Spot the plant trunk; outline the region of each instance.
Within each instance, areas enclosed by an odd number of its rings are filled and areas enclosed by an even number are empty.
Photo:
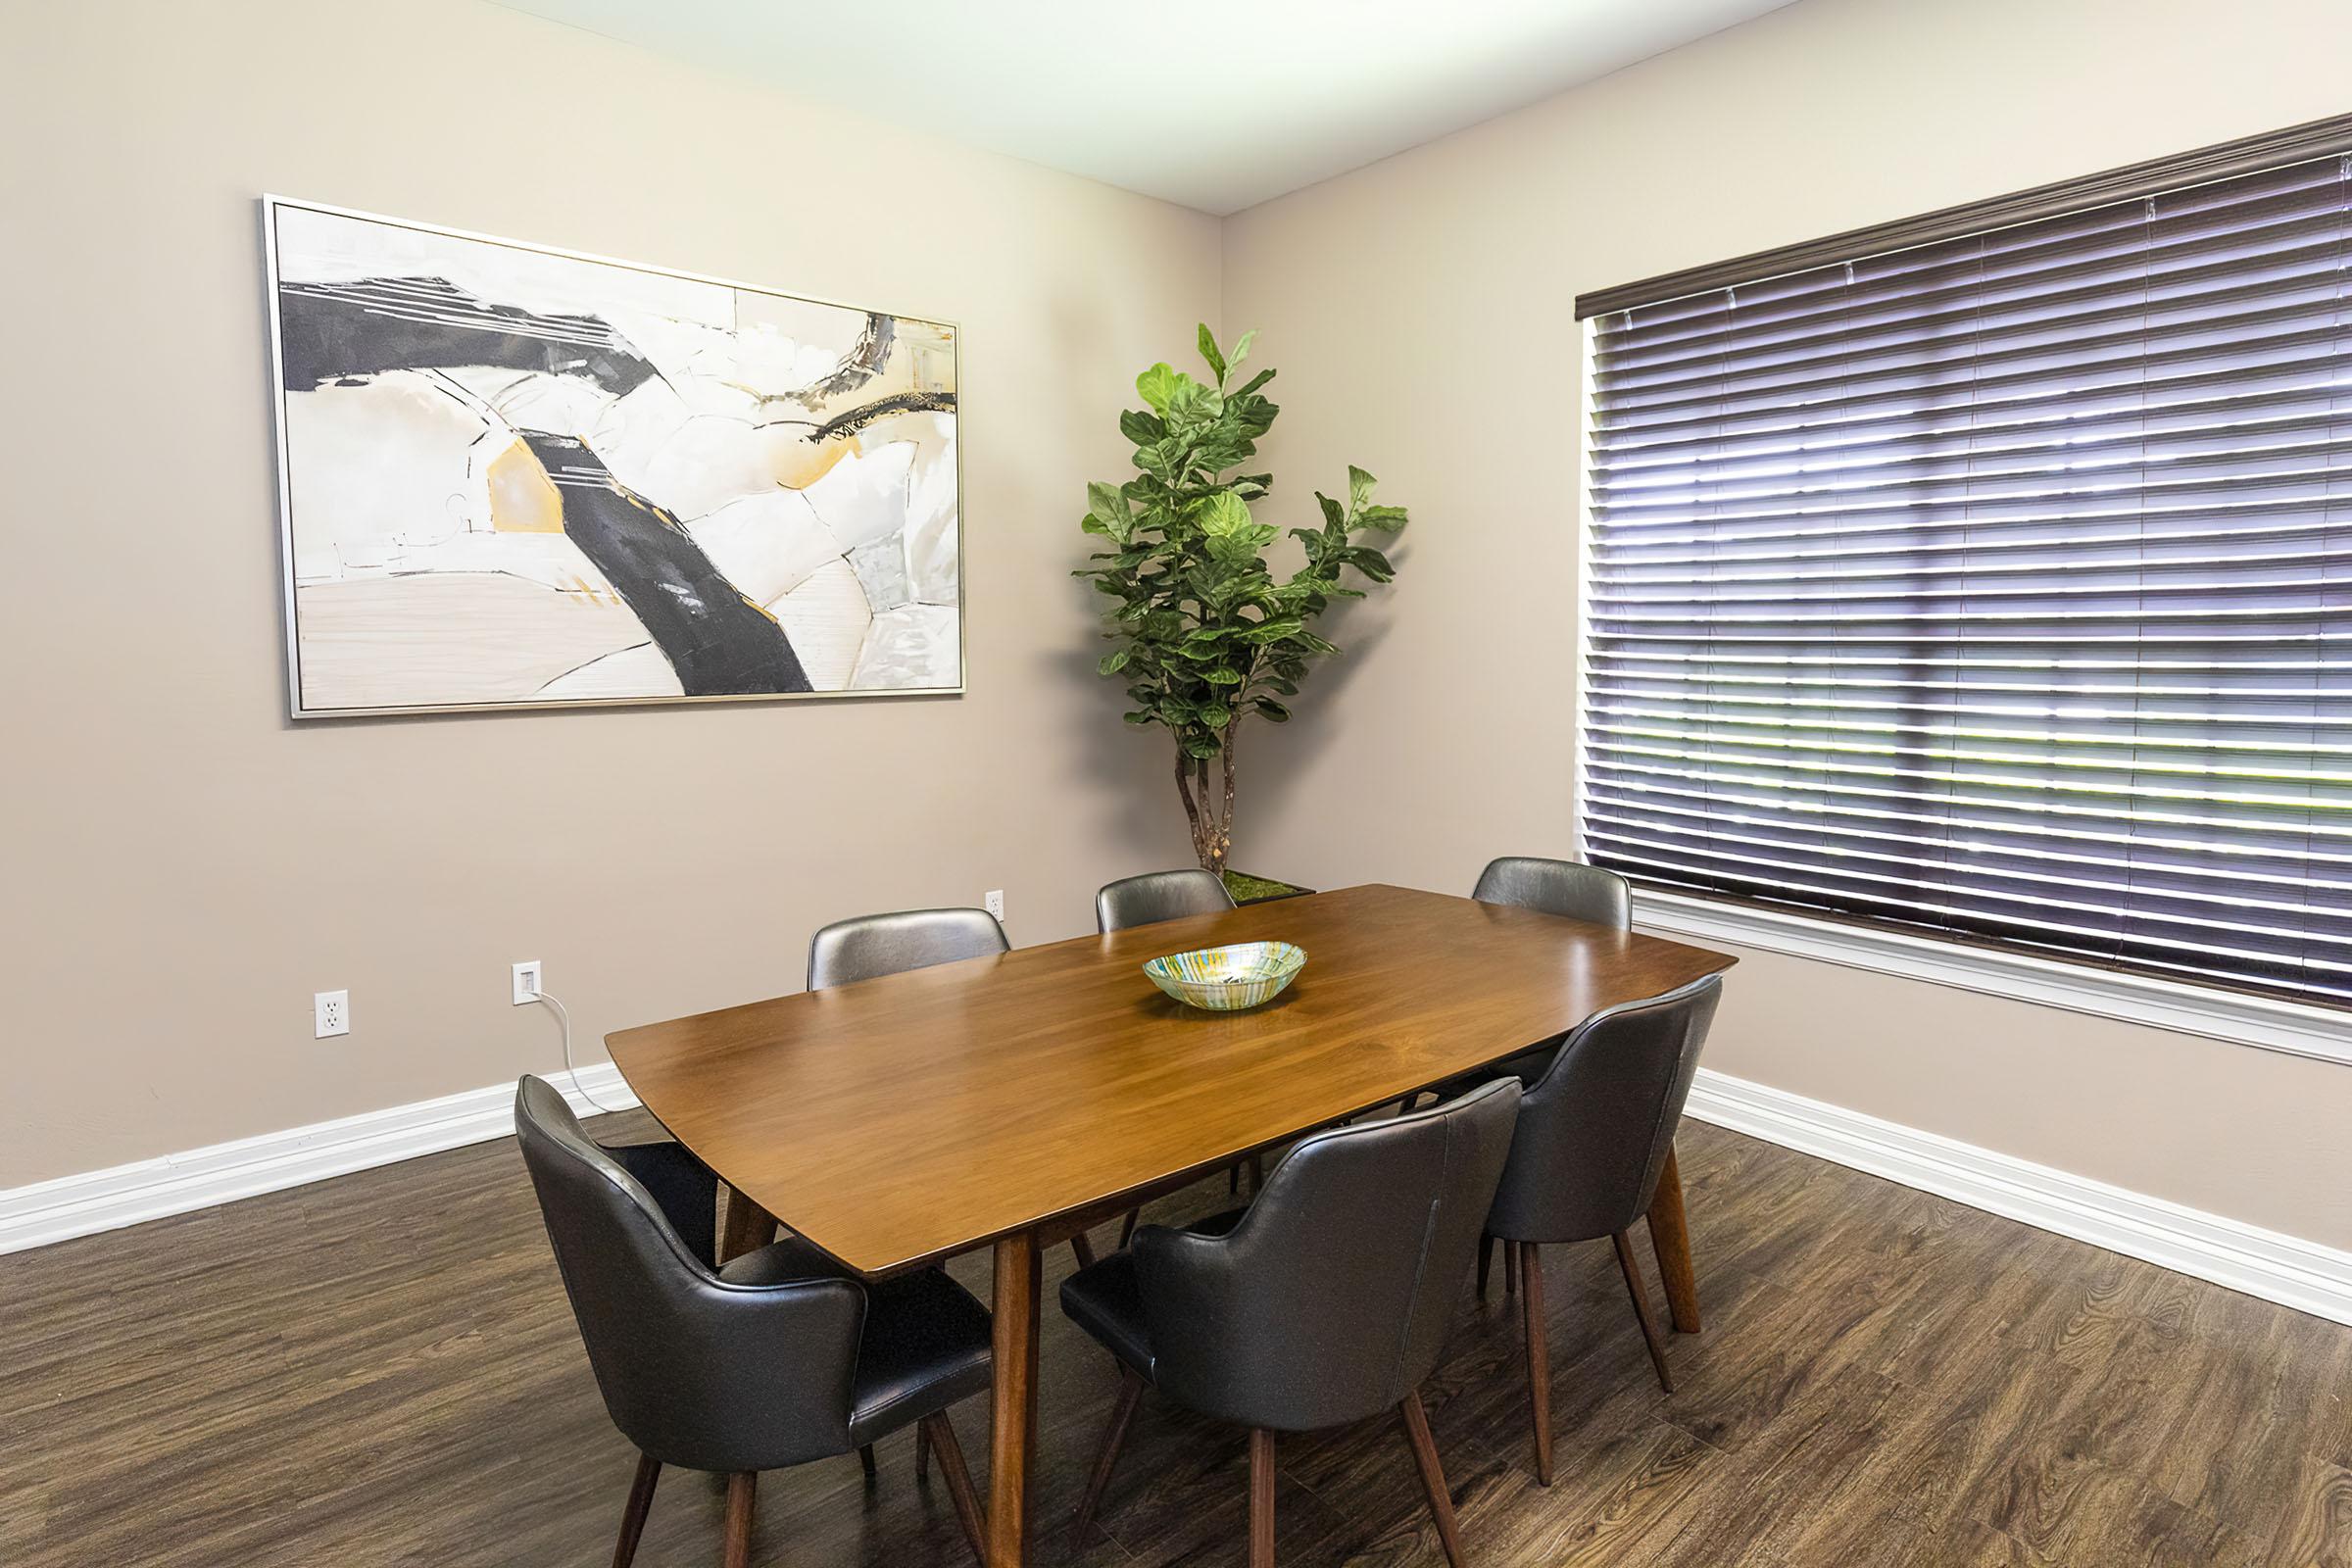
[[[1193,759],[1178,751],[1175,766],[1176,784],[1187,817],[1199,866],[1221,876],[1226,869],[1231,849],[1236,793],[1235,740],[1238,729],[1238,718],[1222,732],[1221,776],[1213,786],[1209,766],[1205,759]]]

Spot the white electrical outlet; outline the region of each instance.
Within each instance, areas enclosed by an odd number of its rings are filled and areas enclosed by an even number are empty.
[[[528,1004],[539,1000],[542,990],[542,973],[540,960],[532,959],[512,964],[512,1001],[514,1005]]]
[[[315,993],[314,1002],[316,1038],[322,1039],[347,1035],[350,1030],[350,1013],[348,990]]]
[[[985,894],[984,905],[988,912],[1001,922],[1005,918],[1005,910],[1004,894],[1003,890],[990,890]]]

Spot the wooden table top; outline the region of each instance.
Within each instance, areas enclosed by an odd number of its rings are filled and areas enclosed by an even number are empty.
[[[650,1112],[732,1186],[839,1260],[868,1276],[893,1272],[1210,1172],[1256,1149],[1394,1100],[1568,1030],[1605,1006],[1661,993],[1733,964],[1731,956],[1662,940],[1445,895],[1376,884],[1005,953],[611,1033],[611,1055]],[[1139,969],[1147,957],[1261,938],[1293,941],[1308,954],[1304,971],[1275,1003],[1246,1014],[1203,1014],[1167,1000]]]

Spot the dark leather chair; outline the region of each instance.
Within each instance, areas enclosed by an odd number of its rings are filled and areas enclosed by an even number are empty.
[[[1476,882],[1472,896],[1476,902],[1524,908],[1625,930],[1631,928],[1631,885],[1617,873],[1579,862],[1529,857],[1503,857],[1490,861]],[[1532,1085],[1548,1065],[1563,1037],[1555,1037],[1536,1045],[1489,1068],[1445,1082],[1432,1091],[1437,1099],[1455,1098],[1477,1084],[1507,1075]],[[1403,1108],[1418,1102],[1420,1095],[1407,1097]],[[1506,1284],[1515,1287],[1516,1272],[1506,1273]]]
[[[1538,1477],[1546,1486],[1551,1480],[1549,1379],[1540,1255],[1542,1246],[1610,1238],[1660,1384],[1671,1393],[1671,1373],[1627,1232],[1649,1212],[1721,995],[1721,976],[1709,976],[1659,997],[1605,1009],[1568,1036],[1546,1070],[1524,1094],[1510,1152],[1487,1224],[1489,1236],[1514,1243],[1527,1343]],[[1481,1243],[1482,1286],[1491,1243]]]
[[[1146,1225],[1127,1249],[1071,1277],[1060,1287],[1063,1311],[1119,1359],[1123,1386],[1075,1524],[1083,1536],[1112,1472],[1132,1415],[1147,1386],[1200,1413],[1250,1428],[1250,1563],[1269,1568],[1273,1558],[1274,1435],[1355,1422],[1393,1409],[1400,1414],[1449,1562],[1462,1563],[1448,1492],[1417,1391],[1439,1358],[1510,1142],[1521,1089],[1503,1079],[1449,1103],[1402,1117],[1313,1133],[1290,1150],[1249,1207],[1183,1231]]]
[[[1491,861],[1480,875],[1471,896],[1479,902],[1527,908],[1620,929],[1631,927],[1631,897],[1628,881],[1613,871],[1578,862],[1530,857],[1504,857]]]
[[[1003,954],[1009,948],[1002,926],[987,910],[966,907],[914,910],[862,916],[836,922],[817,931],[810,941],[807,985],[811,991],[958,960]]]
[[[1477,902],[1523,908],[1624,930],[1631,929],[1631,886],[1617,873],[1578,862],[1528,857],[1505,857],[1492,860],[1478,878],[1472,896]],[[1489,1071],[1488,1076],[1507,1074],[1532,1085],[1548,1064],[1560,1042],[1555,1038],[1523,1052]],[[1448,1091],[1457,1093],[1464,1085],[1447,1085]]]
[[[614,1553],[615,1568],[631,1563],[663,1464],[719,1472],[729,1476],[724,1563],[730,1568],[748,1564],[757,1473],[859,1450],[906,1425],[917,1423],[939,1452],[961,1526],[976,1554],[982,1552],[982,1515],[946,1411],[951,1404],[990,1387],[991,1328],[988,1310],[943,1273],[932,1269],[874,1285],[858,1284],[807,1244],[788,1239],[711,1268],[715,1179],[675,1143],[607,1150],[590,1140],[553,1086],[526,1075],[514,1102],[517,1135],[595,1377],[613,1422],[641,1453]]]
[[[1211,871],[1197,868],[1147,873],[1114,881],[1100,889],[1097,896],[1098,929],[1104,934],[1142,925],[1195,915],[1231,911],[1236,906],[1221,878]]]

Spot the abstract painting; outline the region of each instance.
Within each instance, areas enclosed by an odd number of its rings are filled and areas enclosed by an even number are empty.
[[[307,716],[629,702],[956,692],[962,687],[956,331],[951,325],[332,208],[270,198],[264,204],[272,309],[292,712]]]

